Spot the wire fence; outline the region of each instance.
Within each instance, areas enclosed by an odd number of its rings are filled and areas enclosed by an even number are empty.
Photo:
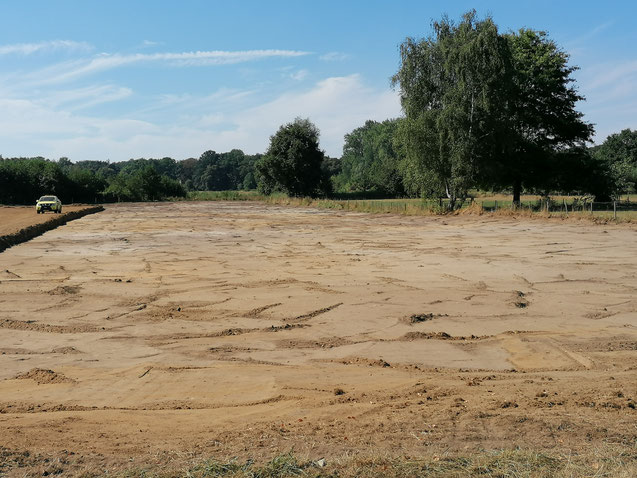
[[[637,221],[637,201],[621,201],[601,202],[583,198],[572,198],[543,198],[515,203],[511,200],[481,199],[470,199],[460,204],[456,204],[456,211],[475,209],[485,213],[504,212],[518,212],[557,215],[589,215],[598,218]],[[413,215],[444,214],[449,212],[449,202],[443,198],[426,200],[418,199],[344,200],[322,199],[314,200],[288,199],[286,203],[290,202],[300,205],[315,206],[321,208],[373,213],[385,213],[407,215]]]
[[[560,213],[566,214],[573,213],[591,213],[589,214],[603,213],[607,215],[611,214],[616,219],[618,214],[629,212],[637,212],[637,202],[631,201],[617,201],[601,202],[584,199],[574,198],[570,200],[563,199],[555,200],[548,198],[543,198],[538,200],[516,203],[512,201],[500,201],[496,200],[486,201],[481,201],[480,204],[483,210],[489,212],[497,211],[499,209],[522,210],[527,210],[535,212]]]

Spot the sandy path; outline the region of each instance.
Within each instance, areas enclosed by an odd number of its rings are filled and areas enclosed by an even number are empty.
[[[113,206],[0,254],[0,447],[54,453],[64,450],[125,463],[132,455],[141,460],[167,450],[200,453],[267,455],[292,448],[308,455],[370,450],[392,453],[415,453],[431,446],[449,449],[514,446],[586,448],[600,441],[634,443],[637,391],[637,232],[634,228],[485,218],[409,218],[274,207],[256,204],[215,202]]]

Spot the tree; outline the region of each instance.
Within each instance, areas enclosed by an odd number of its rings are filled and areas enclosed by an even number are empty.
[[[593,149],[593,156],[609,169],[612,184],[611,189],[616,196],[629,191],[637,189],[637,130],[624,129],[619,133],[609,135],[603,144]]]
[[[394,136],[400,120],[385,120],[381,123],[369,120],[362,126],[345,135],[345,140],[341,162],[341,173],[335,180],[339,189],[347,191],[372,191],[390,195],[402,195],[404,191],[401,175],[399,169],[399,159],[394,146]]]
[[[465,14],[457,25],[445,17],[439,22],[433,22],[433,35],[420,41],[409,38],[401,45],[401,66],[392,79],[394,85],[399,85],[401,102],[406,118],[397,139],[397,147],[404,153],[403,173],[409,184],[408,189],[429,196],[445,195],[449,200],[449,207],[453,209],[458,199],[463,200],[477,181],[480,169],[495,148],[498,112],[506,92],[507,59],[506,44],[491,18],[479,21],[474,10]]]
[[[575,108],[577,102],[584,99],[576,92],[571,75],[577,68],[568,65],[568,57],[545,33],[526,29],[504,35],[499,34],[493,19],[477,20],[475,10],[465,14],[457,25],[446,18],[433,24],[434,35],[419,41],[409,38],[401,45],[401,66],[392,81],[400,86],[401,103],[406,116],[406,122],[397,138],[403,142],[399,146],[406,156],[403,166],[403,175],[410,184],[407,189],[420,189],[421,193],[434,195],[444,193],[449,199],[451,208],[457,198],[462,200],[470,187],[485,186],[513,189],[513,200],[519,202],[522,187],[545,189],[561,166],[555,162],[574,156],[561,153],[582,150],[593,133],[592,127]]]
[[[500,137],[501,154],[495,155],[487,171],[497,185],[513,187],[513,201],[519,203],[522,188],[542,188],[545,182],[551,182],[554,170],[562,167],[555,162],[565,157],[562,153],[571,149],[582,150],[594,132],[592,125],[583,121],[583,114],[576,110],[576,103],[585,99],[577,92],[571,75],[578,67],[568,65],[569,55],[550,40],[545,32],[522,29],[518,32],[505,35],[511,60],[511,88],[507,95]]]
[[[327,187],[328,182],[324,176],[321,168],[325,153],[319,149],[319,129],[308,119],[297,118],[292,122],[281,126],[275,135],[270,137],[270,144],[266,154],[255,163],[258,189],[265,194],[269,194],[274,191],[281,191],[291,196],[316,196]]]

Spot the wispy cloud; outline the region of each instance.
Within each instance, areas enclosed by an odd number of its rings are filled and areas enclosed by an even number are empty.
[[[328,62],[343,61],[351,57],[347,54],[342,52],[330,52],[325,54],[324,54],[319,57],[320,60]]]
[[[289,76],[292,80],[297,81],[301,81],[307,77],[309,73],[310,72],[306,69],[302,69],[297,71],[290,74]]]
[[[578,43],[584,42],[590,40],[594,38],[599,34],[611,27],[614,23],[614,21],[607,21],[594,27],[588,32],[581,36],[574,39],[573,42]]]
[[[133,64],[161,62],[176,66],[194,66],[235,64],[271,58],[288,58],[308,55],[309,52],[290,50],[271,50],[219,51],[203,51],[172,53],[162,53],[144,54],[140,53],[127,55],[119,54],[101,54],[91,59],[68,62],[56,65],[47,69],[49,74],[42,71],[36,73],[39,78],[48,78],[43,81],[48,83],[65,81],[98,72]]]
[[[63,108],[70,111],[74,111],[105,103],[121,100],[130,96],[134,93],[130,88],[108,85],[94,85],[92,86],[70,90],[57,91],[45,96],[38,100],[39,103],[48,105],[53,108]]]
[[[604,122],[599,122],[596,126],[595,142],[600,143],[610,134],[626,128],[637,129],[637,118],[635,114],[637,106],[637,61],[631,59],[621,61],[605,62],[583,68],[579,73],[578,81],[581,93],[588,99],[581,104],[581,110],[586,114],[588,119],[594,121],[593,118],[604,118]]]
[[[76,51],[89,51],[93,48],[91,45],[85,42],[78,42],[67,40],[55,40],[51,41],[34,43],[27,43],[4,45],[0,45],[0,55],[18,54],[19,55],[28,55],[40,52],[61,50]]]
[[[586,79],[588,88],[594,89],[628,81],[632,83],[637,75],[637,59],[611,64],[604,64],[593,67],[589,67],[585,72],[591,75]]]
[[[360,126],[368,119],[382,120],[400,115],[399,95],[388,89],[379,89],[369,86],[358,74],[342,77],[330,77],[308,87],[287,92],[267,101],[245,104],[244,99],[253,98],[250,91],[222,89],[208,96],[170,95],[165,98],[164,105],[167,121],[159,121],[159,115],[149,115],[145,122],[140,114],[119,114],[113,118],[97,117],[72,109],[76,106],[92,101],[102,95],[115,97],[129,93],[110,85],[61,92],[45,100],[38,99],[0,99],[0,142],[3,156],[41,155],[52,158],[67,156],[73,160],[92,159],[124,160],[133,157],[158,157],[169,156],[179,159],[198,156],[208,148],[224,152],[238,147],[249,153],[263,152],[267,147],[269,138],[281,124],[291,121],[297,116],[310,118],[321,129],[321,145],[330,156],[340,156],[343,142],[343,135]]]

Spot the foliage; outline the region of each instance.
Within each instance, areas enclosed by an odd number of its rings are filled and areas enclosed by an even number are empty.
[[[55,162],[41,157],[3,159],[0,155],[0,204],[30,204],[43,194],[57,194],[65,203],[80,202],[156,200],[167,197],[185,197],[187,190],[247,190],[256,188],[254,164],[262,155],[246,155],[241,150],[235,149],[225,154],[207,150],[199,159],[191,158],[178,162],[172,158],[150,159],[141,158],[115,163],[104,161],[79,161],[75,163],[64,157]]]
[[[446,18],[433,24],[434,35],[419,41],[409,38],[401,45],[401,66],[392,81],[400,86],[401,103],[406,116],[405,123],[398,137],[398,146],[405,156],[403,167],[407,190],[433,196],[444,194],[449,198],[450,208],[454,207],[456,200],[465,198],[468,190],[476,184],[481,165],[490,159],[489,154],[495,150],[497,123],[500,119],[498,111],[505,93],[507,66],[506,45],[491,18],[477,20],[475,10],[464,15],[458,26]]]
[[[270,144],[266,154],[255,163],[258,190],[266,195],[279,190],[291,196],[316,196],[329,189],[329,182],[323,173],[322,166],[325,154],[319,148],[319,129],[308,119],[297,118],[292,122],[281,126],[277,132],[270,139]]]
[[[612,192],[616,195],[637,190],[637,130],[624,129],[620,133],[612,134],[605,140],[603,144],[593,149],[593,156],[601,165],[609,170],[609,174]]]
[[[83,202],[90,203],[101,201],[118,200],[134,201],[141,200],[156,200],[174,196],[185,196],[186,192],[183,186],[177,181],[164,174],[160,174],[153,163],[147,161],[133,163],[129,162],[116,166],[101,162],[70,163],[65,157],[56,162],[42,158],[24,158],[4,159],[0,158],[0,204],[32,204],[40,196],[46,194],[55,194],[65,203]]]
[[[382,194],[397,196],[404,195],[404,189],[398,163],[399,159],[394,147],[394,136],[400,120],[385,120],[381,123],[369,120],[365,122],[364,126],[354,129],[351,133],[345,135],[345,141],[341,163],[341,171],[334,179],[336,190],[344,192],[353,191],[375,191]]]
[[[217,191],[247,189],[253,189],[257,186],[254,177],[254,163],[261,155],[247,156],[240,149],[235,149],[226,153],[218,153],[209,150],[203,153],[199,159],[186,164],[187,169],[182,172],[180,179],[191,182],[191,189]]]
[[[593,132],[593,127],[582,120],[583,115],[575,109],[576,103],[584,98],[576,92],[571,75],[577,68],[567,64],[570,57],[542,32],[524,29],[516,33],[500,34],[492,18],[478,20],[474,10],[464,15],[458,25],[445,18],[433,24],[433,35],[421,40],[407,38],[401,46],[401,65],[392,82],[400,87],[401,102],[406,118],[396,137],[398,149],[405,159],[401,162],[405,188],[409,192],[432,196],[446,195],[452,208],[457,198],[463,200],[469,188],[479,185],[496,188],[513,187],[514,201],[518,201],[523,187],[530,190],[546,190],[555,186],[557,177],[577,158],[579,168],[593,167],[584,172],[585,180],[574,188],[579,190],[583,184],[594,188],[601,193],[605,182],[593,183],[591,176],[600,170],[582,153]]]
[[[569,55],[558,47],[545,32],[522,29],[518,32],[505,35],[511,60],[511,89],[507,94],[501,142],[504,154],[496,156],[487,173],[501,186],[513,186],[514,201],[518,201],[522,187],[531,188],[549,187],[556,170],[564,169],[558,160],[569,157],[559,154],[572,148],[580,152],[593,135],[593,126],[582,121],[583,115],[575,109],[577,102],[585,99],[577,92],[571,74],[578,69],[568,64]]]

